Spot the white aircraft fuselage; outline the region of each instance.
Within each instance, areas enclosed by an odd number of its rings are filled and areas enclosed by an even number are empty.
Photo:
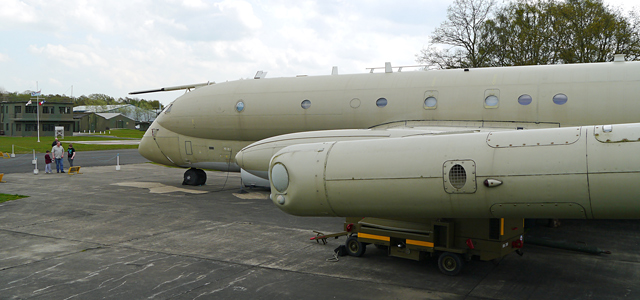
[[[366,139],[368,135],[407,136],[453,132],[531,129],[634,123],[640,123],[640,62],[612,62],[605,63],[511,67],[317,76],[302,76],[286,78],[237,80],[200,87],[179,97],[161,113],[143,137],[139,149],[143,156],[158,163],[183,167],[238,171],[243,168],[263,178],[269,178],[270,160],[285,147],[305,143]],[[321,213],[307,212],[297,214],[314,215],[363,215],[351,208],[345,210],[346,214],[324,209]],[[438,148],[445,160],[447,138],[436,140],[445,144]],[[464,217],[488,217],[487,211],[482,216],[461,212]],[[365,211],[384,214],[384,207]],[[456,138],[454,143],[464,143],[465,138]],[[491,157],[493,152],[486,152],[482,157]],[[395,213],[392,217],[401,217],[403,213]],[[475,135],[471,140],[483,140]]]

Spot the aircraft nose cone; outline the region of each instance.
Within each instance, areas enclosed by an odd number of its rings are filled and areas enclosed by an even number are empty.
[[[138,149],[138,151],[141,155],[147,159],[152,161],[157,162],[157,157],[160,152],[152,137],[149,137],[145,135],[141,140]]]
[[[243,151],[239,151],[235,157],[236,163],[240,168],[244,168],[243,161]]]
[[[155,127],[149,128],[141,140],[138,148],[138,152],[147,159],[154,162],[166,165],[176,165],[176,162],[169,159],[165,156],[174,154],[173,148],[177,147],[177,135],[174,137],[173,135],[165,137],[166,133],[165,128]],[[156,130],[157,137],[154,137],[152,130]],[[165,131],[165,134],[159,134],[160,131]]]

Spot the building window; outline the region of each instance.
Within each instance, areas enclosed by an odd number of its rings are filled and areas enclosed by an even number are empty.
[[[69,107],[59,107],[59,113],[62,114],[70,114],[71,110],[71,108]]]
[[[16,124],[16,131],[21,131],[22,124],[18,124],[20,123]]]
[[[70,131],[70,125],[68,124],[63,125],[64,127],[64,131]]]
[[[43,127],[43,131],[54,131],[55,129],[55,125],[53,124],[44,124]]]
[[[54,114],[55,109],[54,108],[53,106],[43,106],[43,113],[46,114]]]
[[[21,106],[15,106],[14,108],[14,112],[17,113],[21,113]]]
[[[37,107],[39,106],[35,105],[36,106],[29,105],[31,106],[26,106],[25,111],[25,113],[37,113]]]
[[[25,124],[25,131],[37,131],[37,124]]]

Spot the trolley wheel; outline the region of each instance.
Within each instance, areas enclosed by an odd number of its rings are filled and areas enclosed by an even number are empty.
[[[461,257],[457,254],[449,252],[443,252],[439,257],[438,262],[438,266],[441,272],[447,275],[454,276],[458,274],[462,269],[464,265],[464,262]]]
[[[345,246],[346,244],[347,253],[352,256],[360,257],[361,256],[366,252],[366,245],[358,241],[357,236],[350,236],[346,241]]]

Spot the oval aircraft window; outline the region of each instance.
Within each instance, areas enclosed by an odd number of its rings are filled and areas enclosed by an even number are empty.
[[[426,98],[424,102],[424,106],[429,108],[434,107],[437,105],[437,99],[435,97],[431,96],[427,98]]]
[[[387,104],[387,99],[385,98],[380,98],[376,101],[376,105],[379,107],[385,107]]]
[[[527,94],[522,94],[518,99],[518,103],[522,105],[527,105],[531,104],[532,100],[532,98],[531,96]]]
[[[308,109],[311,105],[311,101],[309,100],[304,100],[303,102],[302,100],[301,107],[304,109]]]
[[[561,105],[565,104],[568,100],[568,98],[565,94],[559,93],[560,94],[556,94],[553,98],[553,102],[556,104]]]
[[[485,106],[488,107],[494,107],[498,105],[499,101],[498,97],[494,95],[491,95],[485,98]]]
[[[237,102],[237,103],[235,107],[238,112],[242,112],[244,110],[244,106],[245,106],[243,102],[244,101],[241,101]]]

